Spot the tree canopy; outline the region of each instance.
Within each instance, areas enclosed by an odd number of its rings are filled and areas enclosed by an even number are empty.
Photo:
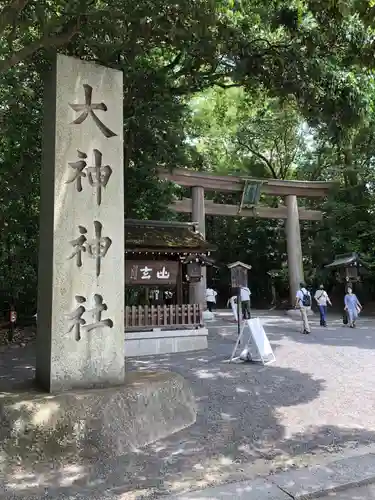
[[[370,0],[178,0],[173,2],[141,0],[135,4],[127,0],[0,0],[0,121],[3,127],[0,142],[0,197],[2,205],[0,244],[1,291],[5,300],[17,299],[27,310],[35,307],[38,234],[39,182],[41,155],[44,75],[57,51],[119,69],[124,72],[124,173],[127,185],[125,204],[126,216],[154,219],[176,217],[167,207],[173,197],[181,195],[174,186],[158,181],[155,168],[179,166],[224,173],[240,172],[257,177],[286,179],[339,180],[338,190],[321,208],[327,213],[323,223],[303,224],[303,238],[307,275],[313,277],[335,253],[358,250],[370,257],[375,238],[371,225],[374,203],[373,169],[374,161],[374,84],[375,4]],[[241,259],[257,266],[253,279],[264,284],[269,269],[282,269],[286,259],[283,222],[251,219],[230,219],[216,217],[208,220],[208,238],[220,244],[216,259],[221,263]],[[216,199],[226,201],[225,195],[214,193]],[[259,294],[266,294],[265,285],[260,285]],[[219,273],[219,284],[228,279]]]

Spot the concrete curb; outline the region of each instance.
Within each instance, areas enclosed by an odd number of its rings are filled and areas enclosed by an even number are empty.
[[[331,494],[353,488],[375,483],[375,452],[362,455],[356,455],[351,457],[330,462],[325,465],[314,466],[278,473],[265,478],[224,484],[223,485],[178,495],[159,497],[168,500],[305,500],[324,497]],[[21,491],[10,491],[5,488],[5,492],[0,494],[0,500],[124,500],[126,494],[120,483],[115,486],[100,482],[95,486],[43,487]]]
[[[338,460],[325,465],[318,465],[296,470],[278,473],[267,478],[228,484],[190,493],[168,497],[169,500],[228,500],[229,497],[240,500],[305,500],[317,498],[348,489],[375,483],[375,452],[364,455]]]

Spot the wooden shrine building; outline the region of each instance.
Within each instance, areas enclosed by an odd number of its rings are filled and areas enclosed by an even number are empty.
[[[127,219],[125,223],[125,339],[127,356],[134,356],[203,349],[207,347],[207,330],[202,324],[203,304],[189,302],[189,297],[194,296],[190,290],[199,285],[202,275],[202,269],[213,264],[210,254],[216,247],[206,241],[196,229],[197,223],[131,220]]]

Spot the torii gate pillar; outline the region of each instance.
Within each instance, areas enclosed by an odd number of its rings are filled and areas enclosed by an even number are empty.
[[[204,238],[206,237],[205,224],[205,210],[204,187],[198,186],[194,186],[192,189],[192,221],[198,223],[198,230]],[[205,293],[207,285],[206,280],[206,266],[201,267],[202,273],[202,278],[200,282],[190,284],[189,291],[189,302],[204,305],[205,303]]]
[[[295,303],[296,292],[299,288],[299,283],[304,280],[302,252],[299,216],[297,199],[297,195],[288,195],[285,200],[287,208],[286,231],[288,264],[288,268],[290,289],[290,296],[291,304]]]
[[[183,168],[176,168],[171,172],[165,169],[158,169],[159,178],[172,181],[184,187],[192,188],[192,199],[185,199],[177,201],[170,207],[178,212],[187,213],[192,212],[193,221],[199,223],[200,230],[205,236],[204,211],[211,215],[216,215],[248,217],[256,217],[270,219],[286,219],[286,230],[289,274],[290,292],[292,305],[295,301],[295,295],[300,283],[303,279],[303,265],[299,219],[312,221],[322,220],[323,215],[321,211],[302,209],[298,211],[297,197],[320,198],[327,196],[331,188],[335,186],[336,182],[305,181],[269,179],[252,179],[257,183],[262,183],[261,193],[271,196],[285,197],[286,206],[280,207],[257,206],[256,210],[243,209],[239,214],[238,206],[217,203],[207,200],[204,206],[204,190],[222,192],[243,193],[246,182],[249,178],[229,175],[224,176],[211,173],[194,171]],[[206,281],[204,277],[199,289],[199,293],[202,298]],[[196,303],[196,296],[191,303]]]

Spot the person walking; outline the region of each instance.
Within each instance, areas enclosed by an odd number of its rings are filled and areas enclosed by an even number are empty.
[[[217,292],[210,287],[206,289],[206,296],[207,308],[209,312],[212,312],[213,309],[216,304],[216,300]]]
[[[362,310],[362,306],[359,301],[357,297],[353,292],[351,287],[348,287],[347,292],[344,298],[344,303],[345,305],[344,310],[347,311],[349,323],[350,328],[354,328],[356,320],[358,316],[358,313]]]
[[[326,327],[327,303],[331,306],[332,306],[332,304],[329,297],[327,293],[324,289],[324,285],[322,283],[319,288],[315,293],[314,298],[318,306],[320,315],[320,326]]]
[[[300,287],[296,294],[295,307],[300,309],[301,316],[303,325],[303,329],[302,334],[310,334],[311,332],[307,314],[308,309],[310,309],[311,305],[311,296],[310,292],[306,289],[305,284],[301,282]]]
[[[251,318],[250,305],[250,300],[251,292],[249,288],[247,287],[241,287],[240,291],[241,305],[242,312],[243,318],[244,320],[249,319]]]

